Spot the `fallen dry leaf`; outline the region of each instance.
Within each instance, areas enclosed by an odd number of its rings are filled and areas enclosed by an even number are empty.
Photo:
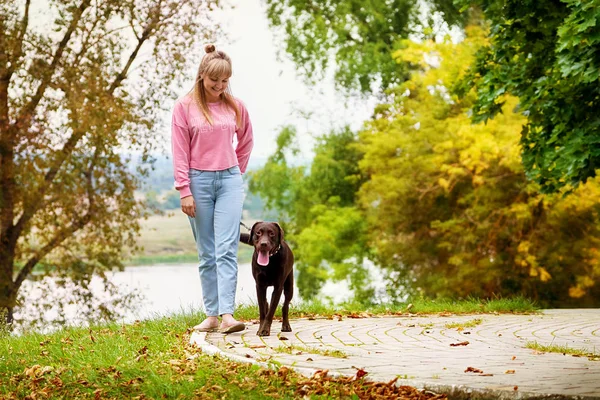
[[[515,360],[517,357],[516,356],[512,356],[511,360]]]
[[[472,367],[468,367],[464,372],[466,373],[469,372],[478,373],[482,374],[483,372],[483,371],[477,368]]]
[[[515,374],[515,370],[508,370],[504,373],[507,374]]]
[[[280,335],[279,340],[284,341],[289,340],[287,337],[281,336]]]
[[[364,369],[361,368],[357,370],[356,374],[356,378],[359,379],[363,377],[368,374]]]
[[[465,346],[469,344],[469,342],[467,341],[462,341],[464,342],[454,343],[453,343],[449,345],[453,347],[460,346]]]
[[[317,371],[309,380],[297,382],[296,398],[312,398],[313,395],[322,396],[330,392],[332,386],[338,384],[343,384],[341,390],[343,394],[343,398],[351,398],[381,400],[385,399],[396,400],[447,400],[447,396],[442,394],[437,394],[424,390],[419,390],[413,387],[407,386],[400,386],[396,384],[398,377],[386,383],[366,381],[358,377],[359,373],[358,371],[356,376],[335,378],[328,376],[328,370],[323,371]]]

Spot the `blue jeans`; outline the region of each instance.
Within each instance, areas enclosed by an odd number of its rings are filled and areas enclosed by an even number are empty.
[[[242,176],[238,165],[228,169],[219,171],[204,171],[192,169],[189,171],[190,187],[196,207],[196,218],[189,218],[196,243],[199,257],[199,272],[203,295],[203,302],[207,316],[216,316],[226,314],[233,314],[235,303],[235,298],[237,283],[237,257],[244,193]]]

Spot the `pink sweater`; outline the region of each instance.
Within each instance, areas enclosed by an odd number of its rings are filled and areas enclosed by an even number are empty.
[[[187,95],[176,101],[172,116],[172,134],[171,138],[174,170],[175,187],[180,193],[180,197],[183,198],[191,195],[190,184],[188,173],[190,169],[213,171],[223,170],[238,165],[242,173],[246,171],[251,151],[253,147],[253,134],[251,124],[247,110],[241,101],[236,99],[241,115],[241,128],[236,128],[235,112],[221,102],[208,104],[213,122],[213,126],[209,123],[193,100],[192,95]],[[237,146],[234,147],[234,133],[237,137]]]

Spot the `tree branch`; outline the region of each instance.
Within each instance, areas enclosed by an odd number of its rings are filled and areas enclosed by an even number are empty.
[[[16,243],[11,241],[11,237],[13,233],[14,206],[14,189],[15,185],[14,172],[14,134],[11,130],[9,116],[9,100],[8,91],[11,79],[15,71],[23,50],[23,39],[27,30],[29,19],[29,14],[30,0],[26,0],[24,14],[19,29],[17,30],[16,39],[12,51],[12,58],[7,57],[6,53],[2,56],[9,58],[6,61],[7,66],[0,77],[0,195],[0,245],[8,249],[12,249]]]
[[[22,54],[23,44],[23,40],[28,27],[29,17],[30,0],[26,0],[24,14],[19,29],[17,30],[16,39],[13,46],[12,51],[9,53],[5,49],[1,49],[5,52],[5,57],[7,58],[7,63],[11,64],[5,69],[0,77],[0,81],[2,84],[6,83],[6,88],[7,88],[13,73],[16,69],[17,64],[17,60],[19,60]],[[10,58],[6,56],[6,54],[13,55]]]
[[[83,0],[83,1],[74,14],[71,22],[60,43],[48,68],[43,72],[41,81],[34,95],[26,106],[23,107],[17,119],[18,129],[21,130],[25,130],[29,127],[30,121],[35,109],[41,100],[52,79],[52,77],[62,57],[62,55],[73,33],[77,27],[85,10],[89,7],[91,0]]]
[[[138,38],[138,42],[135,48],[132,52],[126,64],[122,70],[117,76],[109,88],[108,93],[112,95],[116,88],[120,86],[121,82],[125,79],[130,68],[137,56],[140,49],[144,43],[150,36],[155,29],[158,23],[160,16],[160,10],[158,5],[156,6],[152,14],[152,18],[142,33],[142,35]]]
[[[51,251],[65,240],[71,236],[90,222],[93,214],[89,211],[86,215],[82,216],[79,220],[73,223],[69,226],[59,231],[52,240],[51,240],[31,257],[19,272],[15,281],[15,285],[14,286],[17,290],[36,265]]]
[[[90,162],[88,170],[84,172],[86,183],[85,183],[89,203],[87,213],[77,221],[61,231],[31,258],[19,272],[15,284],[18,289],[24,280],[41,259],[65,240],[73,235],[77,231],[81,229],[91,221],[96,211],[95,191],[93,184],[93,172],[101,150],[100,146],[96,146],[96,149]]]

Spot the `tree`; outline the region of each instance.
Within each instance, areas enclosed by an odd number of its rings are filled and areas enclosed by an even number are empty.
[[[122,247],[135,245],[139,217],[144,215],[143,203],[138,202],[133,195],[139,183],[127,166],[131,159],[122,154],[139,153],[146,164],[156,144],[157,122],[168,105],[165,97],[173,97],[172,86],[183,81],[182,71],[187,71],[200,60],[191,55],[194,43],[214,36],[220,27],[212,20],[210,12],[222,4],[217,0],[199,0],[177,1],[163,0],[79,1],[49,2],[43,5],[47,23],[32,20],[35,11],[30,0],[19,2],[8,0],[0,6],[0,134],[0,310],[10,324],[22,283],[36,267],[47,267],[87,289],[92,274],[103,274],[114,267],[121,267]],[[142,167],[140,173],[147,174],[147,168]]]
[[[410,0],[378,0],[366,2],[359,0],[267,0],[267,16],[272,26],[282,32],[287,53],[309,79],[318,80],[330,62],[335,59],[336,81],[342,88],[355,88],[365,92],[371,91],[373,83],[380,82],[381,88],[385,89],[398,84],[408,78],[408,69],[394,61],[391,55],[397,48],[399,41],[409,36],[423,31],[423,27],[433,25],[442,15],[451,26],[460,22],[462,17],[454,6],[452,0],[433,0],[421,3]],[[427,8],[431,16],[428,22],[420,19],[420,4]]]
[[[529,118],[521,134],[522,156],[527,176],[540,184],[543,192],[554,192],[575,187],[595,175],[600,165],[600,143],[598,137],[600,122],[597,116],[600,100],[600,0],[592,0],[583,2],[571,0],[555,1],[466,1],[481,8],[490,26],[490,43],[481,49],[471,71],[463,85],[477,87],[478,99],[474,106],[474,120],[484,122],[501,112],[503,93],[509,93],[520,98],[520,108]]]
[[[600,266],[597,250],[600,240],[600,208],[595,200],[600,193],[600,179],[591,180],[568,196],[541,194],[537,184],[527,180],[520,160],[519,131],[526,122],[514,97],[503,97],[504,111],[486,124],[472,125],[467,114],[476,98],[474,90],[459,98],[450,94],[449,89],[464,73],[476,49],[483,43],[480,28],[468,28],[466,40],[458,45],[427,42],[418,44],[405,42],[405,49],[394,54],[421,71],[394,91],[395,101],[377,108],[378,116],[360,136],[361,150],[365,153],[359,168],[369,179],[360,187],[359,202],[367,217],[369,242],[378,264],[390,271],[392,293],[401,296],[406,293],[395,288],[410,288],[429,297],[483,297],[521,295],[538,300],[544,306],[598,306],[600,299]]]
[[[489,44],[482,48],[473,66],[472,71],[456,89],[464,94],[473,87],[477,87],[478,99],[473,105],[474,121],[487,121],[502,111],[504,95],[510,94],[519,98],[521,110],[527,115],[528,121],[521,132],[522,158],[528,178],[536,181],[544,192],[570,190],[595,175],[600,166],[599,123],[596,111],[600,104],[600,0],[579,1],[575,0],[462,0],[429,2],[429,22],[416,12],[416,1],[384,1],[366,2],[354,0],[268,0],[268,16],[273,26],[285,28],[286,51],[309,78],[325,66],[333,53],[337,65],[336,80],[343,88],[359,88],[364,92],[373,91],[372,82],[380,80],[382,90],[393,87],[408,78],[409,67],[404,63],[395,64],[389,54],[402,48],[401,40],[411,33],[419,33],[418,27],[433,27],[437,29],[421,29],[422,33],[439,34],[440,18],[450,27],[460,27],[466,21],[479,23],[488,29]],[[465,12],[458,14],[455,4]]]

